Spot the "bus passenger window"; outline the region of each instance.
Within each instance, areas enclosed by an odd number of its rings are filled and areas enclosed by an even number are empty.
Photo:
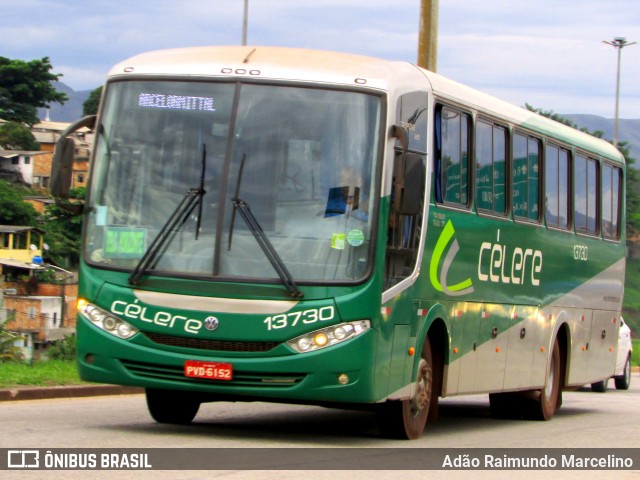
[[[481,121],[477,123],[476,134],[476,202],[478,209],[498,214],[504,214],[506,210],[506,162],[507,130],[503,127]]]
[[[534,138],[530,138],[522,134],[515,133],[513,139],[513,210],[514,216],[534,221],[539,220],[539,192],[540,184],[539,180],[540,148],[540,141]]]
[[[598,188],[597,187],[597,162],[593,159],[588,159],[582,156],[577,156],[575,160],[574,173],[574,214],[576,231],[591,234],[597,234],[597,208],[596,208]]]
[[[620,196],[621,170],[605,164],[602,167],[602,230],[605,238],[609,238],[616,239],[620,237]]]
[[[568,199],[569,185],[569,151],[550,145],[546,147],[546,165],[545,163],[546,179],[546,221],[549,226],[567,229],[569,225],[569,203]]]
[[[463,206],[468,205],[468,193],[469,185],[468,181],[469,147],[469,116],[443,106],[436,114],[436,138],[437,162],[436,169],[437,173],[436,184],[436,201]]]

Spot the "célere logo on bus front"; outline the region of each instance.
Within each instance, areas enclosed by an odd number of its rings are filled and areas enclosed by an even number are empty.
[[[147,306],[139,305],[137,298],[134,303],[129,303],[119,300],[113,302],[110,309],[112,313],[134,320],[140,320],[144,322],[151,323],[159,326],[173,328],[176,322],[182,324],[185,332],[193,334],[198,334],[203,325],[203,321],[191,318],[181,315],[174,315],[169,312],[161,311],[151,312],[147,310]],[[215,330],[219,323],[217,319],[213,317],[208,317],[205,321],[208,330]]]
[[[528,248],[515,247],[511,252],[506,245],[500,243],[500,229],[498,229],[496,242],[482,242],[478,253],[477,272],[477,279],[482,282],[540,286],[539,275],[542,271],[543,255],[541,251]],[[446,224],[435,246],[430,265],[430,281],[435,289],[449,296],[459,296],[474,293],[473,281],[469,278],[454,285],[448,285],[447,280],[449,271],[460,248],[458,241],[454,238],[455,230],[450,219]],[[449,247],[443,262],[441,260],[449,245]]]

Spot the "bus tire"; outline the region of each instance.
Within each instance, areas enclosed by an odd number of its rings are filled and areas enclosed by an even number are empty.
[[[200,402],[186,392],[150,388],[146,388],[146,395],[147,407],[152,418],[158,423],[175,424],[188,424],[195,418],[200,406]]]
[[[556,338],[554,344],[546,379],[544,387],[540,390],[536,400],[532,407],[531,414],[531,418],[537,420],[550,420],[559,406],[561,399],[561,373],[562,369],[559,342]]]
[[[411,399],[399,401],[388,401],[378,407],[376,412],[378,427],[383,436],[390,438],[415,440],[423,434],[430,411],[435,409],[431,402],[437,402],[437,392],[434,393],[434,378],[432,354],[429,338],[424,344],[415,381],[417,386],[415,396]]]
[[[598,393],[602,393],[606,392],[607,389],[608,379],[604,380],[602,380],[591,384],[591,390],[594,392]]]
[[[630,356],[628,356],[626,360],[624,370],[622,375],[618,377],[614,377],[615,385],[616,389],[623,390],[628,390],[630,386],[631,377],[631,373]]]

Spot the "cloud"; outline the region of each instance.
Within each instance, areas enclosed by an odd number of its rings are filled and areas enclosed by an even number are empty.
[[[592,113],[612,117],[614,109],[616,56],[613,48],[601,42],[626,32],[640,41],[640,10],[629,1],[619,0],[612,2],[605,9],[600,1],[588,0],[577,2],[554,2],[546,0],[527,2],[517,0],[506,2],[497,1],[468,3],[457,0],[449,0],[446,8],[441,1],[441,15],[439,49],[439,71],[443,74],[521,105],[526,102],[559,112],[577,112]],[[637,118],[640,99],[640,87],[635,79],[640,75],[640,48],[632,53],[632,47],[623,52],[621,116]],[[463,3],[466,7],[465,13],[460,15]]]
[[[562,2],[557,0],[486,0],[482,2],[463,0],[440,0],[438,71],[447,76],[521,105],[527,102],[559,112],[568,111],[612,116],[615,87],[616,54],[613,48],[600,42],[621,35],[640,42],[640,11],[635,0],[588,0]],[[135,54],[154,49],[204,45],[232,45],[241,42],[243,4],[242,0],[140,0],[125,2],[106,0],[86,0],[80,4],[62,0],[2,0],[3,21],[0,27],[3,48],[0,55],[27,60],[49,56],[54,66],[54,72],[64,74],[63,80],[75,89],[90,89],[102,84],[111,66]],[[277,0],[249,0],[249,43],[335,50],[412,62],[416,61],[420,0]],[[621,88],[621,113],[628,118],[640,116],[640,50],[640,45],[624,49]]]

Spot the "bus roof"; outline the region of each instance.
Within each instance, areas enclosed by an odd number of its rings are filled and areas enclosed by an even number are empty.
[[[608,142],[538,114],[522,107],[517,106],[444,77],[435,73],[421,69],[431,84],[432,91],[438,98],[452,102],[460,106],[466,106],[497,120],[501,119],[528,130],[577,147],[602,156],[614,162],[624,164],[624,158],[617,148]]]
[[[388,91],[399,81],[404,82],[409,76],[414,82],[419,69],[430,84],[430,88],[437,98],[468,107],[497,120],[501,120],[599,155],[617,163],[624,164],[624,159],[620,152],[608,142],[577,130],[454,81],[406,62],[393,61],[345,53],[282,47],[248,46],[215,46],[211,47],[197,47],[152,51],[132,57],[114,66],[109,73],[110,79],[134,75],[208,77],[239,77],[279,79],[307,82],[365,87]]]
[[[391,78],[396,77],[398,71],[415,71],[415,67],[405,62],[396,62],[351,54],[293,48],[252,46],[216,46],[214,47],[196,47],[153,51],[132,57],[113,67],[109,73],[110,78],[126,75],[184,75],[196,77],[239,77],[281,79],[356,86],[374,88],[387,91]]]

